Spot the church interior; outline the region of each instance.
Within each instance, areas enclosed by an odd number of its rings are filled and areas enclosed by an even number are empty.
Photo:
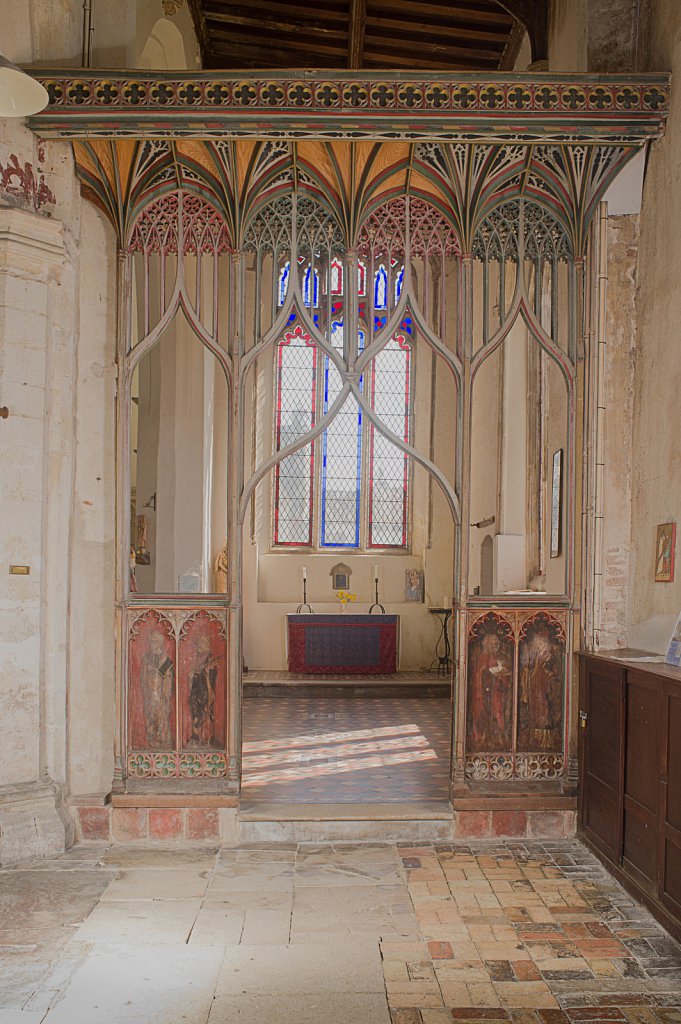
[[[673,0],[242,0],[4,0],[0,51],[0,544],[3,550],[0,811],[0,1024],[100,1022],[467,1024],[681,1024],[681,577],[675,578],[676,526],[681,500],[677,437],[681,299],[673,268],[681,254],[681,113],[673,81],[681,66],[681,6]]]

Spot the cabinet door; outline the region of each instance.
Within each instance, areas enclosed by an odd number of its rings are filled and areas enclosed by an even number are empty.
[[[666,683],[663,698],[665,703],[664,726],[663,772],[661,787],[662,799],[660,835],[660,898],[665,907],[681,922],[681,684]]]
[[[622,835],[624,709],[624,670],[619,666],[588,658],[582,661],[582,694],[580,711],[587,716],[579,723],[586,725],[580,731],[581,769],[581,824],[587,838],[610,859],[617,864],[621,863]]]
[[[623,845],[623,866],[635,881],[653,895],[657,893],[658,877],[658,821],[660,777],[662,767],[661,720],[661,688],[659,678],[629,669],[627,673],[626,696]]]

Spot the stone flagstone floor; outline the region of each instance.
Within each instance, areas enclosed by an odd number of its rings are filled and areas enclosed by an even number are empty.
[[[496,1024],[681,1024],[681,949],[577,842],[478,842],[400,848],[390,845],[274,845],[232,849],[133,847],[82,844],[56,860],[0,870],[0,1024],[404,1024]]]

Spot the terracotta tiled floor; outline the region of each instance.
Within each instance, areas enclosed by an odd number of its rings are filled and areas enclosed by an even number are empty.
[[[506,1021],[516,1024],[561,1024],[602,1021],[611,1024],[681,1024],[681,949],[633,899],[629,897],[579,843],[564,841],[540,845],[513,843],[437,846],[398,849],[419,928],[419,941],[389,939],[381,943],[385,978],[393,1024],[444,1024],[453,1020],[486,1023]]]
[[[448,699],[433,698],[344,696],[324,697],[246,698],[243,713],[243,799],[294,802],[403,802],[448,799],[449,727],[450,706]]]

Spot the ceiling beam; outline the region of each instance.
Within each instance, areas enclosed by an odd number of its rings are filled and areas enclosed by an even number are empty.
[[[351,0],[349,23],[348,64],[348,69],[359,69],[362,65],[364,48],[367,6],[367,0]]]
[[[458,23],[447,20],[426,19],[415,12],[410,18],[406,16],[399,18],[368,13],[366,21],[367,27],[389,32],[395,29],[402,33],[409,32],[418,33],[432,31],[441,36],[453,36],[460,40],[473,43],[497,43],[503,48],[508,40],[509,30],[505,27],[501,30],[495,30],[491,28],[481,29],[462,27],[462,23]]]
[[[528,34],[531,48],[532,62],[548,60],[548,3],[544,0],[498,0],[499,4],[523,24]]]
[[[201,59],[201,64],[205,67],[208,59],[209,49],[209,43],[201,0],[188,0],[188,4],[198,43]]]

